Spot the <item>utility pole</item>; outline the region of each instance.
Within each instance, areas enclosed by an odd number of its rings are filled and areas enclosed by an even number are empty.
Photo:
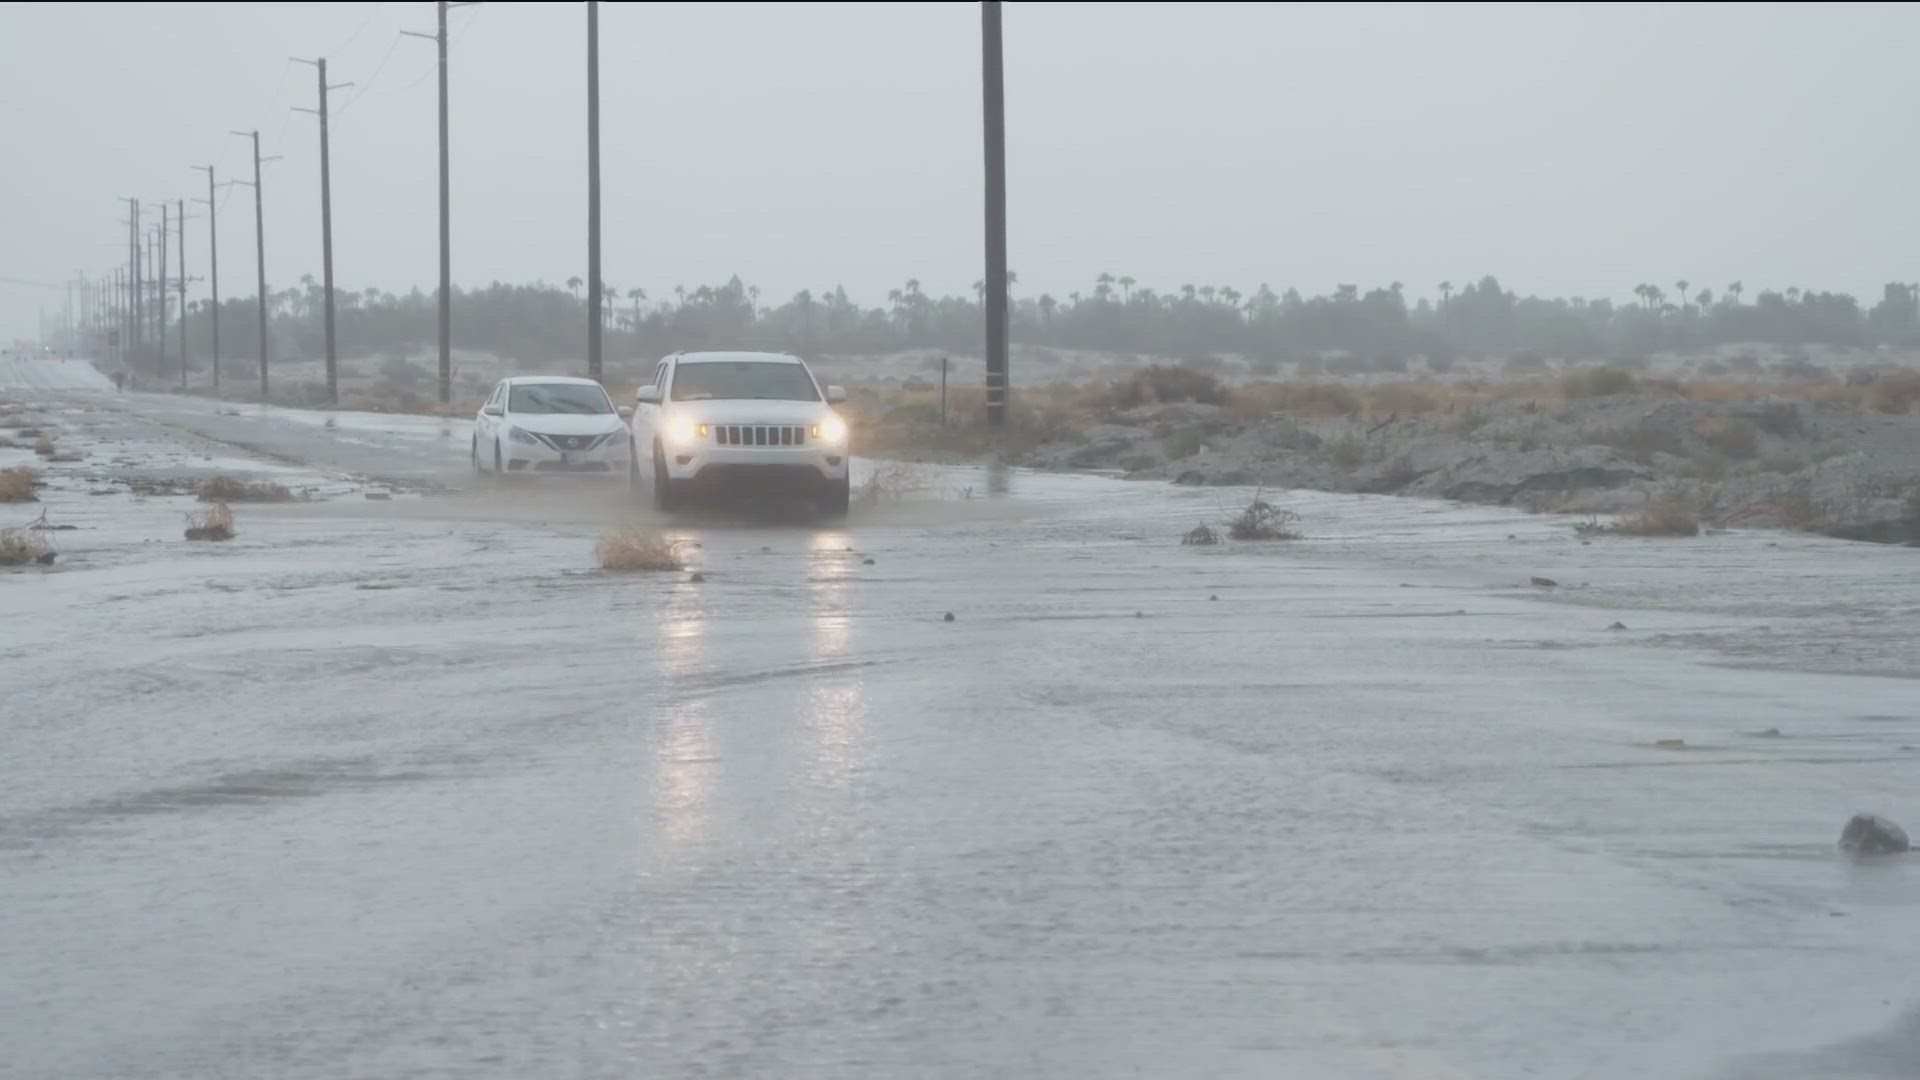
[[[1006,225],[1004,103],[1001,2],[988,0],[982,4],[984,148],[985,170],[985,233],[986,407],[988,424],[994,428],[1005,428],[1009,391],[1008,352],[1009,348]]]
[[[254,189],[256,209],[257,298],[260,397],[264,404],[268,399],[269,386],[268,373],[268,302],[264,257],[264,234],[261,175],[262,158],[259,151],[259,132],[254,130],[249,132],[231,132],[252,139],[254,166],[254,179],[251,185]],[[245,185],[246,181],[229,181]]]
[[[204,202],[208,209],[209,233],[211,312],[211,346],[214,396],[219,397],[221,377],[221,357],[219,339],[219,299],[217,257],[217,212],[215,206],[215,166],[193,166],[207,173],[209,195]]]
[[[465,3],[437,0],[437,31],[432,36],[412,31],[401,31],[406,35],[435,40],[438,57],[439,127],[439,256],[440,281],[438,297],[439,401],[443,405],[451,402],[451,306],[449,116],[447,22],[449,7],[467,6],[479,0],[469,0]]]
[[[318,79],[318,110],[296,109],[317,115],[319,123],[321,174],[321,209],[323,240],[323,293],[325,364],[328,398],[331,404],[338,404],[338,394],[333,263],[332,259],[328,103],[329,90],[350,87],[352,83],[328,84],[326,77],[326,59],[307,60],[292,58],[296,61],[316,66]]]
[[[598,0],[587,0],[588,160],[588,357],[589,377],[597,382],[603,379],[602,346],[602,309],[600,191],[598,39]]]
[[[155,277],[156,299],[156,316],[155,329],[157,365],[155,372],[156,378],[163,373],[165,358],[165,336],[168,312],[167,283],[167,272],[168,206],[163,202],[157,205],[161,212],[161,221],[157,234],[157,272]]]
[[[126,282],[127,296],[127,340],[128,358],[133,359],[139,356],[142,333],[141,281],[140,274],[140,240],[139,199],[130,197],[125,199],[130,205],[128,244],[128,270]]]
[[[181,390],[187,390],[187,282],[184,256],[185,246],[185,227],[184,198],[176,198],[178,265],[178,283],[180,296],[179,315],[179,349]]]

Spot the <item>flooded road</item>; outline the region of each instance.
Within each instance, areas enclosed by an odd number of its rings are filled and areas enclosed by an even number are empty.
[[[463,421],[297,413],[149,395],[20,397],[88,461],[49,469],[45,503],[62,555],[51,571],[0,571],[0,1077],[345,1077],[1910,1077],[1920,1071],[1918,861],[1843,859],[1834,841],[1856,810],[1920,822],[1920,552],[1752,531],[1683,541],[1579,543],[1566,520],[1407,500],[1287,492],[1306,541],[1182,548],[1179,534],[1252,494],[1019,472],[923,471],[910,491],[834,525],[724,513],[658,520],[614,490],[473,486]],[[180,540],[188,499],[129,495],[126,477],[248,469],[323,496],[306,504],[237,507],[239,538],[221,546]],[[593,567],[593,538],[624,519],[664,528],[702,575],[605,575]]]

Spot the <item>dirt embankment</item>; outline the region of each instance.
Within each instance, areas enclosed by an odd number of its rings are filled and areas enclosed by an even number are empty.
[[[1047,443],[1024,453],[1022,464],[1045,468],[1116,470],[1133,477],[1196,484],[1241,484],[1445,498],[1575,514],[1633,513],[1655,499],[1686,499],[1707,524],[1769,523],[1859,539],[1920,541],[1920,415],[1881,415],[1822,405],[1681,402],[1661,395],[1625,394],[1545,408],[1521,402],[1478,406],[1447,415],[1403,420],[1273,418],[1234,422],[1218,406],[1190,403],[1139,407],[1079,430],[1073,441]]]

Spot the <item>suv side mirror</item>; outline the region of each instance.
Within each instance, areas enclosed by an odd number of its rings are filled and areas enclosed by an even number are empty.
[[[497,417],[504,415],[504,411],[502,407],[498,405],[489,405],[482,410],[485,415]]]
[[[629,406],[622,406],[617,408],[617,413],[622,420],[630,419],[633,413],[633,408]]]
[[[829,385],[826,390],[827,403],[834,404],[844,403],[847,399],[847,393],[843,386],[836,385]]]
[[[659,386],[650,384],[639,388],[636,392],[635,401],[639,404],[660,404],[662,400],[662,394]]]

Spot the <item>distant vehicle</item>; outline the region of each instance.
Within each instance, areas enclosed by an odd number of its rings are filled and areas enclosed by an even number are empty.
[[[804,361],[787,354],[744,352],[694,352],[670,355],[660,362],[651,384],[639,388],[631,421],[634,451],[630,483],[636,494],[650,490],[656,508],[673,510],[705,490],[746,487],[775,497],[790,496],[808,499],[828,514],[846,514],[849,501],[849,434],[847,424],[831,406],[847,398],[839,386],[821,386]]]
[[[518,474],[554,474],[592,476],[617,479],[625,474],[633,455],[625,419],[630,410],[617,408],[601,385],[589,379],[562,377],[513,377],[501,381],[476,416],[471,455],[474,471],[502,476]]]

